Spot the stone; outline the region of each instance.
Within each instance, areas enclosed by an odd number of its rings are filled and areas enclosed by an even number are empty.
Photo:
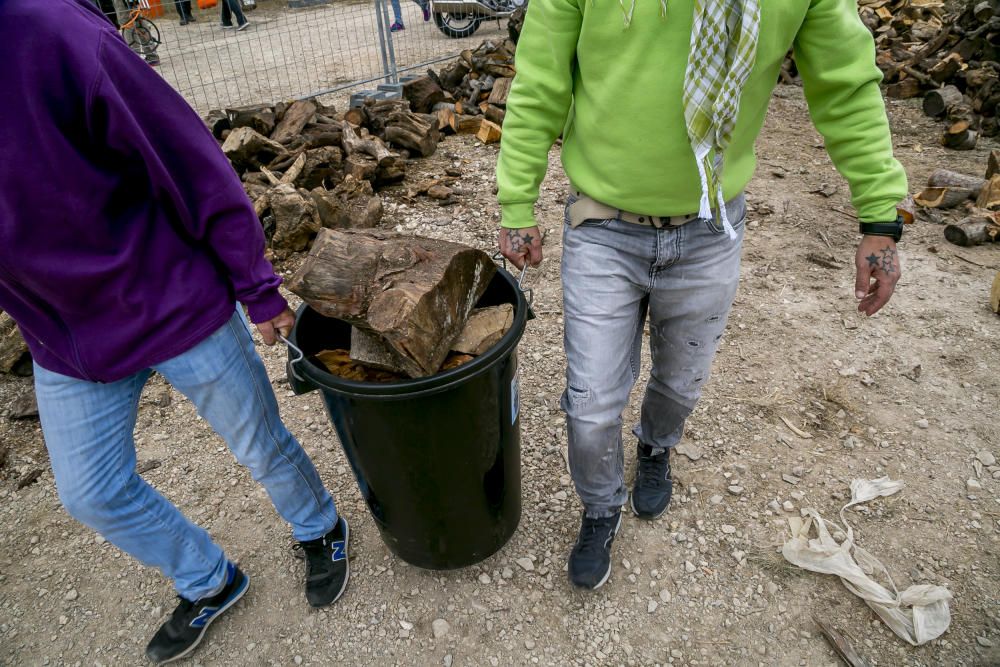
[[[692,563],[689,561],[685,561],[684,566],[685,571],[690,574],[690,573],[694,573],[696,570],[696,566]]]
[[[929,421],[925,418],[921,418],[916,421],[915,424],[918,428],[925,429],[929,428]]]
[[[994,646],[994,642],[985,636],[977,636],[976,641],[980,646],[986,648],[990,648]]]
[[[966,483],[967,490],[972,491],[981,491],[983,487],[979,481],[975,479],[968,479]]]
[[[721,504],[724,500],[723,496],[719,495],[713,495],[709,500],[710,504],[717,505]]]
[[[60,615],[58,621],[60,626],[61,625],[66,625],[69,621],[68,617],[64,615]]]
[[[531,559],[527,557],[517,558],[516,562],[522,569],[529,572],[535,570],[534,565]]]
[[[733,495],[740,495],[744,492],[744,488],[739,485],[730,485],[728,488],[728,492]]]
[[[666,589],[662,589],[659,593],[659,597],[662,603],[669,603],[671,600],[671,593]]]
[[[982,465],[987,466],[992,466],[996,464],[996,458],[990,451],[984,450],[977,453],[976,458]]]
[[[294,664],[299,665],[303,664],[303,658],[299,655],[294,655],[293,660]]]
[[[800,478],[790,474],[782,474],[782,480],[788,483],[793,485],[797,485],[801,480]]]
[[[453,661],[453,656],[450,654],[448,654],[444,656],[443,663],[444,667],[452,667]]]
[[[782,503],[783,510],[787,512],[792,512],[795,508],[794,504],[791,501],[787,500]]]
[[[674,449],[678,453],[683,455],[692,461],[696,461],[703,457],[703,453],[700,448],[693,444],[685,442],[677,445]]]
[[[567,493],[564,491],[560,490],[554,494],[554,498],[558,501],[566,501],[568,497]]]
[[[399,620],[399,624],[403,630],[409,631],[413,629],[413,624],[409,622],[404,620]]]
[[[489,575],[485,573],[479,574],[478,581],[482,584],[487,585],[491,583],[491,579]]]
[[[450,632],[450,624],[445,619],[439,618],[432,621],[432,632],[435,639],[439,639],[444,637]]]
[[[735,526],[725,524],[721,526],[721,531],[725,534],[729,535],[734,534],[737,530]]]
[[[74,601],[78,599],[79,595],[77,589],[71,589],[65,594],[64,599],[67,601]]]
[[[526,639],[524,643],[525,649],[529,650],[529,651],[534,649],[536,645],[536,642],[532,639],[528,638],[530,639]]]
[[[509,567],[504,567],[501,574],[502,578],[508,580],[513,577],[513,570]]]
[[[655,612],[658,606],[657,602],[653,600],[649,600],[648,603],[647,608],[647,612],[651,614]]]

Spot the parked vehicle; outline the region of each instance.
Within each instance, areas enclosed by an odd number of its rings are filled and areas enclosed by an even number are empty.
[[[462,38],[469,37],[477,31],[484,20],[508,18],[517,9],[527,4],[527,0],[431,0],[431,10],[435,23],[442,33],[452,38]]]

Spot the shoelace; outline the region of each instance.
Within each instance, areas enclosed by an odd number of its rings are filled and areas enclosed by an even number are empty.
[[[295,542],[292,547],[295,557],[306,560],[308,574],[318,574],[325,573],[330,567],[332,562],[327,556],[325,545],[321,542],[316,542],[308,544],[304,544],[300,542]]]
[[[579,542],[581,551],[587,551],[598,545],[603,548],[611,534],[617,519],[616,517],[606,517],[608,518],[590,519],[586,520],[582,530]]]
[[[663,473],[669,470],[669,461],[664,461],[665,453],[656,457],[650,456],[640,456],[638,460],[639,475],[638,480],[641,487],[658,489],[667,483],[667,475]]]

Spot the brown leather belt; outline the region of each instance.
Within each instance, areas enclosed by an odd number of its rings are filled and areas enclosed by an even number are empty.
[[[673,216],[653,216],[620,210],[597,201],[575,188],[571,188],[571,192],[577,200],[569,206],[569,225],[575,228],[587,220],[596,220],[619,219],[626,222],[658,228],[669,227],[678,227],[699,218],[698,213]]]

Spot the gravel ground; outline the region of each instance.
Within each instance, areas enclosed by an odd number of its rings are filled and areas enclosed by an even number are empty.
[[[824,154],[820,137],[810,128],[799,90],[781,88],[758,148],[761,165],[749,188],[750,212],[739,294],[713,372],[675,460],[675,497],[669,512],[651,524],[627,515],[614,548],[614,570],[607,586],[589,594],[570,589],[564,563],[577,531],[580,509],[566,469],[565,419],[558,408],[563,372],[559,273],[562,203],[566,185],[555,150],[539,207],[548,259],[529,275],[538,314],[521,342],[523,519],[509,545],[479,566],[445,573],[418,570],[392,557],[381,542],[315,394],[294,397],[283,375],[283,350],[262,349],[285,419],[316,462],[353,529],[351,584],[343,599],[329,610],[311,611],[301,596],[301,563],[291,557],[289,532],[255,484],[183,398],[157,379],[146,387],[137,428],[139,459],[148,480],[212,533],[254,578],[248,596],[216,626],[191,662],[206,665],[835,665],[839,663],[812,619],[818,615],[838,626],[872,665],[1000,665],[1000,548],[1000,456],[997,320],[986,305],[990,282],[1000,262],[1000,247],[957,248],[944,242],[941,225],[925,221],[912,226],[901,248],[904,271],[896,296],[884,312],[869,320],[857,315],[852,297],[854,228],[845,187]],[[10,449],[0,490],[0,664],[141,665],[144,644],[175,604],[169,584],[69,518],[59,505],[37,422],[0,418],[0,441]],[[934,582],[952,590],[952,627],[941,639],[915,649],[899,639],[836,580],[789,567],[776,551],[787,535],[785,518],[811,506],[832,519],[849,496],[850,479],[885,475],[906,482],[901,494],[856,508],[848,514],[864,547],[884,560],[898,586]],[[386,226],[493,249],[499,212],[492,195],[496,149],[453,137],[431,158],[412,165],[415,174],[435,175],[456,164],[463,170],[462,189],[474,192],[452,207],[405,199],[402,187],[387,193]],[[939,131],[912,104],[890,105],[897,149],[916,189],[937,166],[981,174],[990,142],[969,153],[946,152],[933,141]],[[0,410],[31,388],[29,379],[1,377]],[[18,491],[15,481],[38,466],[39,481]],[[639,389],[625,413],[626,425],[638,419]],[[813,437],[800,438],[781,418]]]

